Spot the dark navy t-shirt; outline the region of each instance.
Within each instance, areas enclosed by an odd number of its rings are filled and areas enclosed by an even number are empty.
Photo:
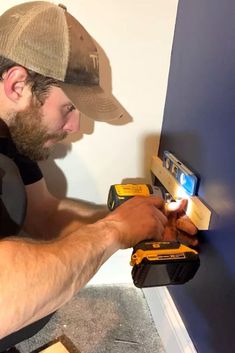
[[[25,220],[27,204],[27,198],[25,189],[25,185],[33,184],[42,178],[42,174],[40,169],[37,164],[37,163],[22,155],[18,152],[16,147],[11,138],[7,125],[0,118],[0,239],[10,235],[17,235],[21,230]]]
[[[41,171],[37,163],[22,155],[18,153],[18,152],[13,142],[10,138],[11,137],[1,137],[0,135],[0,153],[12,159],[15,163],[18,168],[19,171],[24,185],[28,185],[36,182],[40,180],[43,176]]]
[[[36,182],[40,180],[43,176],[41,171],[37,163],[22,155],[18,152],[12,140],[11,140],[9,132],[6,126],[0,118],[0,154],[4,155],[10,158],[14,162],[18,169],[22,180],[24,185],[28,185]],[[0,340],[0,352],[1,352],[9,348],[23,340],[30,337],[40,330],[49,320],[53,314],[50,315],[30,325]],[[10,190],[9,194],[12,199],[16,199],[16,194],[14,190]],[[4,215],[0,206],[0,224],[1,222],[1,218],[3,215],[6,221],[6,214]],[[20,204],[19,199],[14,202],[18,205]],[[3,196],[1,195],[0,201]]]

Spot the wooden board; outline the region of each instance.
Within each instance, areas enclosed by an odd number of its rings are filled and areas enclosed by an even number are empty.
[[[69,352],[61,342],[58,342],[54,344],[45,349],[44,349],[38,353],[69,353]]]
[[[198,196],[189,196],[184,190],[181,186],[171,174],[163,165],[162,161],[159,157],[155,156],[152,159],[151,169],[153,173],[174,199],[182,198],[186,198],[188,200],[188,204],[186,212],[187,215],[199,230],[208,230],[209,228],[211,216],[211,211],[203,203]]]

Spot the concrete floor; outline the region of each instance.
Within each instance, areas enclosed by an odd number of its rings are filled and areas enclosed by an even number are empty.
[[[154,324],[148,307],[142,291],[131,284],[126,285],[104,285],[88,286],[85,288],[67,304],[57,312],[46,326],[37,334],[33,337],[20,343],[15,347],[22,353],[29,353],[35,351],[39,351],[39,348],[61,337],[61,340],[71,353],[163,353],[165,352]]]

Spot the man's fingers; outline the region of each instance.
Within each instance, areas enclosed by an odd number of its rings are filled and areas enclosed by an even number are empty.
[[[177,229],[182,231],[188,234],[189,235],[193,236],[197,233],[197,229],[195,225],[191,222],[187,216],[184,216],[176,220],[176,225]]]
[[[159,219],[164,227],[167,224],[168,220],[167,218],[160,209],[159,210],[158,208],[154,210],[154,214],[155,212],[154,216],[156,220]]]
[[[165,201],[161,198],[157,196],[151,196],[149,197],[148,198],[148,202],[149,202],[155,206],[157,208],[163,211],[165,207]]]
[[[185,212],[187,205],[187,200],[183,200],[176,202],[171,202],[165,206],[165,213],[168,218],[168,223],[165,229],[164,236],[165,239],[170,241],[175,240],[179,241],[179,242],[189,246],[194,246],[198,245],[198,241],[196,237],[197,229],[191,221],[185,214]]]
[[[166,205],[167,211],[167,215],[170,222],[171,224],[171,220],[175,218],[173,217],[176,216],[175,223],[176,228],[188,234],[193,236],[197,233],[197,229],[196,227],[186,215],[180,215],[183,214],[187,206],[187,200],[180,200],[182,201],[172,202]]]
[[[198,240],[195,236],[193,237],[188,236],[188,234],[183,233],[179,231],[178,234],[177,239],[179,242],[189,246],[197,246],[198,244]]]

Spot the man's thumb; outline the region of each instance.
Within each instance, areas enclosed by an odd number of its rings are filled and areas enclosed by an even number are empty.
[[[181,212],[186,210],[187,204],[187,200],[185,199],[181,200],[179,200],[165,204],[165,210],[167,217],[169,214]]]

